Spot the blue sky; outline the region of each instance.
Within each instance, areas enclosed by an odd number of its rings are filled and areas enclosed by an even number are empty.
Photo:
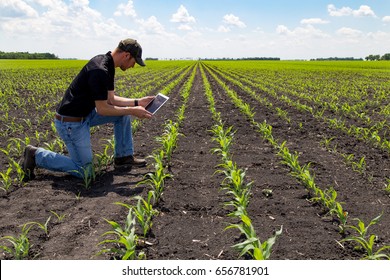
[[[99,53],[103,53],[114,48],[120,40],[128,37],[138,39],[143,48],[144,57],[171,58],[232,57],[232,58],[257,56],[268,57],[279,57],[283,59],[305,59],[336,56],[343,57],[364,57],[370,54],[390,53],[390,0],[347,0],[343,1],[305,0],[300,1],[286,0],[111,0],[0,0],[0,51],[52,52],[62,58],[74,58],[87,59]]]

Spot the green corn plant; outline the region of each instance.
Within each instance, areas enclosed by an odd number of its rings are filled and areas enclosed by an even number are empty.
[[[266,260],[270,258],[272,248],[275,242],[277,237],[282,233],[282,228],[274,234],[275,235],[262,243],[257,236],[251,221],[247,215],[241,215],[241,224],[232,224],[226,227],[225,229],[233,228],[237,229],[247,237],[245,241],[235,245],[232,247],[240,251],[240,257],[246,254],[251,255],[252,259],[259,260]]]
[[[352,236],[352,237],[341,240],[343,242],[348,242],[346,241],[358,243],[357,244],[359,245],[355,248],[364,251],[366,255],[365,255],[363,259],[373,260],[377,260],[384,259],[390,260],[390,250],[390,246],[383,246],[377,250],[375,251],[374,247],[377,237],[374,233],[367,238],[369,239],[358,236]],[[389,253],[385,254],[386,250]]]
[[[0,238],[0,240],[4,240],[9,242],[10,244],[11,242],[12,247],[4,246],[6,245],[0,246],[0,247],[3,251],[11,255],[12,258],[18,260],[26,259],[28,258],[31,246],[30,242],[27,235],[30,230],[33,226],[33,225],[27,223],[22,226],[22,230],[21,234],[17,237],[11,236],[5,236]]]
[[[328,151],[331,151],[332,150],[330,146],[332,141],[336,138],[334,137],[330,137],[332,138],[323,138],[323,139],[320,143],[320,145],[324,146]],[[336,147],[333,147],[333,151],[335,148]]]
[[[153,191],[149,191],[148,194],[147,200],[143,199],[141,196],[137,196],[133,198],[137,200],[137,202],[136,206],[129,205],[124,203],[117,202],[115,204],[123,206],[129,209],[133,209],[134,213],[137,218],[139,224],[143,233],[143,236],[146,237],[149,233],[151,229],[152,225],[152,219],[158,212],[157,210],[153,209],[153,204],[152,200],[154,196]]]
[[[81,171],[77,170],[74,170],[72,171],[80,175],[82,179],[84,188],[88,190],[91,186],[93,182],[94,182],[96,178],[96,174],[95,169],[92,163],[91,163],[81,168]]]
[[[282,109],[278,107],[277,109],[276,107],[277,115],[280,117],[285,120],[289,123],[291,122],[291,120],[288,116],[288,112],[283,110]]]
[[[231,190],[233,193],[240,194],[243,189],[250,188],[251,184],[252,183],[246,184],[245,183],[245,176],[246,174],[244,170],[238,168],[236,164],[230,160],[217,166],[222,167],[224,168],[216,171],[218,173],[222,173],[226,176],[225,177],[222,183],[223,184],[225,189]]]
[[[286,145],[286,141],[282,143],[279,148],[278,154],[282,159],[282,163],[288,166],[294,174],[298,174],[302,172],[302,169],[300,165],[298,159],[299,155],[296,151],[294,154],[291,154],[289,150],[285,145]]]
[[[107,154],[107,150],[105,148],[104,152],[100,153],[96,153],[94,157],[94,163],[96,176],[100,176],[101,175],[107,170],[113,159],[113,156]]]
[[[8,167],[7,171],[3,172],[0,172],[2,188],[1,186],[0,189],[4,190],[7,194],[8,193],[11,186],[12,186],[13,180],[11,176],[12,168],[13,167]]]
[[[352,169],[355,171],[359,172],[361,174],[365,172],[366,168],[366,166],[365,157],[363,156],[358,162],[354,162],[350,163],[352,164]]]
[[[146,179],[137,184],[147,184],[152,187],[153,191],[154,198],[154,202],[157,204],[163,192],[164,188],[164,182],[166,178],[168,178],[172,177],[172,175],[168,173],[165,172],[164,164],[163,163],[164,155],[164,151],[160,150],[162,151],[155,153],[151,156],[154,160],[154,167],[155,171],[147,174],[145,176]]]
[[[179,135],[183,135],[178,132],[178,123],[173,123],[170,119],[165,125],[165,129],[161,137],[156,137],[157,141],[161,143],[164,149],[168,164],[170,164],[172,154],[177,145],[177,139]]]
[[[390,193],[390,180],[388,177],[386,180],[385,189],[384,190],[388,193]]]
[[[226,206],[232,206],[235,210],[228,214],[228,216],[237,216],[237,213],[242,213],[246,214],[246,210],[249,204],[249,200],[251,196],[251,188],[249,184],[239,192],[237,192],[233,190],[227,191],[227,194],[232,196],[233,198],[234,199],[230,201],[223,204]]]
[[[222,158],[222,161],[226,161],[229,160],[230,148],[231,144],[232,144],[234,132],[231,131],[233,127],[230,127],[226,129],[224,129],[223,124],[217,124],[219,125],[214,125],[212,129],[211,130],[214,134],[212,141],[216,142],[218,144],[218,148],[213,148],[212,151],[213,153],[217,153],[221,154]]]
[[[49,233],[48,226],[51,219],[51,217],[50,215],[44,224],[37,222],[29,222],[25,224],[28,225],[33,225],[31,226],[35,225],[42,229],[45,233],[47,237],[49,237]]]
[[[62,222],[66,215],[67,214],[59,214],[56,212],[52,210],[50,212],[57,218],[58,222]]]
[[[153,224],[152,222],[153,216],[157,215],[158,211],[154,209],[153,208],[153,204],[152,200],[154,197],[154,192],[149,190],[147,200],[144,199],[140,196],[136,196],[135,199],[137,199],[137,203],[136,207],[133,207],[134,211],[136,215],[142,231],[143,232],[143,236],[145,237],[149,234]]]
[[[349,225],[347,227],[355,231],[357,235],[346,238],[340,241],[343,242],[352,242],[357,243],[356,250],[363,250],[365,253],[364,259],[368,259],[372,260],[379,259],[386,259],[390,260],[390,246],[383,246],[375,251],[374,249],[375,241],[377,240],[377,236],[374,234],[368,235],[368,230],[371,226],[376,224],[380,219],[383,213],[371,220],[369,224],[366,226],[363,221],[357,218],[355,219],[358,223],[357,226]],[[384,254],[385,250],[389,252],[389,254]]]
[[[358,218],[353,219],[353,220],[358,222],[357,226],[349,225],[348,228],[350,228],[355,231],[358,235],[359,237],[366,238],[367,236],[368,229],[372,226],[378,223],[380,219],[383,214],[380,214],[380,215],[371,220],[369,224],[366,226],[364,222]]]
[[[24,147],[25,145],[26,147],[29,143],[24,145],[24,146],[21,144],[24,144],[22,139],[18,138],[13,138],[9,139],[10,144],[8,146],[9,151],[12,151],[13,153],[16,157],[20,157],[23,153]]]
[[[257,123],[256,125],[258,129],[258,130],[267,141],[270,142],[275,148],[278,144],[277,142],[274,138],[272,133],[272,129],[273,129],[271,125],[267,124],[266,120],[265,120],[261,123]]]
[[[23,185],[24,183],[25,173],[20,164],[11,158],[9,158],[10,164],[13,168],[13,169],[16,173],[16,180],[19,185]]]
[[[105,232],[102,236],[113,235],[117,238],[110,239],[106,239],[97,244],[100,245],[112,243],[116,245],[114,248],[104,249],[99,251],[98,255],[105,253],[111,253],[115,254],[114,258],[118,257],[122,260],[126,260],[145,259],[145,253],[141,252],[137,254],[136,250],[138,239],[138,237],[135,233],[135,228],[136,224],[135,220],[136,218],[133,214],[133,210],[134,209],[130,208],[123,228],[116,222],[105,219],[105,221],[111,225],[113,230]]]
[[[341,204],[342,203],[336,202],[334,207],[331,210],[330,208],[330,213],[333,214],[335,213],[340,222],[338,226],[340,230],[340,234],[345,235],[346,231],[348,215],[348,212],[344,210]]]
[[[56,150],[56,144],[53,140],[53,142],[48,142],[50,143],[46,142],[45,141],[44,146],[47,150],[55,152]]]

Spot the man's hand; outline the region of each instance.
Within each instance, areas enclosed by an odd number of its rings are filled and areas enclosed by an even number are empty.
[[[138,99],[138,105],[144,107],[144,108],[156,97],[154,96],[148,96]]]
[[[132,115],[138,118],[143,119],[148,119],[152,118],[153,115],[142,106],[138,106],[136,107],[132,107]]]

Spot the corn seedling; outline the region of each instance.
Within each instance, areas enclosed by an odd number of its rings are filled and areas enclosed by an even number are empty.
[[[19,185],[23,185],[25,183],[23,182],[25,175],[25,173],[20,164],[11,158],[9,158],[10,164],[11,166],[12,164],[13,169],[16,173],[17,177],[16,176],[16,180]]]
[[[153,204],[152,200],[154,196],[153,191],[149,191],[147,200],[143,199],[141,196],[137,196],[133,198],[137,200],[137,202],[136,206],[134,206],[118,202],[114,204],[123,206],[129,209],[133,209],[134,213],[137,218],[139,224],[144,237],[146,237],[149,233],[151,229],[152,225],[152,220],[153,216],[157,214],[159,212],[157,210],[153,209]]]
[[[369,221],[371,222],[366,226],[363,221],[357,218],[355,219],[358,223],[357,226],[349,225],[347,227],[355,231],[357,235],[341,240],[341,242],[353,242],[357,243],[356,250],[360,250],[364,251],[366,255],[365,255],[364,259],[390,259],[390,246],[384,246],[375,251],[374,250],[375,241],[377,240],[377,236],[374,234],[368,235],[368,230],[371,226],[377,224],[380,218],[381,218],[382,214]],[[389,254],[385,254],[384,251],[389,251]]]
[[[334,137],[330,137],[332,138],[325,138],[319,143],[323,146],[329,151],[331,151],[332,150],[330,144],[331,146],[331,142],[336,138]],[[335,148],[336,147],[333,147],[333,151]]]
[[[167,160],[168,164],[170,164],[172,154],[177,145],[177,139],[179,135],[181,135],[178,131],[178,125],[177,123],[173,123],[170,119],[165,125],[165,129],[161,137],[156,137],[157,141],[161,143],[165,152],[165,156]]]
[[[147,184],[151,186],[153,190],[154,202],[157,203],[159,201],[164,189],[164,182],[166,178],[169,178],[173,176],[165,172],[164,164],[163,163],[164,155],[164,151],[161,151],[156,153],[151,157],[155,160],[154,165],[155,170],[153,173],[151,172],[145,175],[146,179],[139,183],[137,184]]]
[[[81,171],[75,170],[73,172],[77,173],[81,178],[83,181],[83,185],[86,190],[90,189],[91,185],[95,180],[96,178],[96,174],[95,169],[92,163],[91,163],[81,168]]]
[[[388,177],[386,180],[385,189],[384,190],[388,193],[390,193],[390,180]]]
[[[136,224],[135,220],[136,218],[133,214],[133,210],[134,209],[130,208],[125,222],[124,229],[115,221],[104,220],[112,226],[113,230],[105,232],[102,236],[113,235],[117,237],[113,239],[107,239],[99,243],[98,245],[112,243],[116,245],[114,248],[106,249],[101,250],[98,254],[109,253],[113,253],[115,258],[119,257],[122,260],[126,260],[145,259],[145,254],[141,251],[137,256],[136,248],[138,240],[138,237],[135,233],[135,228]]]
[[[390,246],[383,246],[377,250],[375,251],[374,247],[377,236],[373,234],[368,237],[368,239],[360,236],[352,236],[352,237],[341,240],[343,242],[354,242],[358,244],[355,248],[355,249],[364,251],[366,255],[365,255],[363,259],[376,260],[385,259],[390,260],[390,250]],[[389,253],[385,254],[386,250]]]
[[[221,154],[223,163],[224,162],[228,160],[229,160],[230,147],[232,143],[233,139],[234,132],[231,131],[233,127],[230,127],[225,130],[222,124],[214,125],[211,131],[212,132],[214,133],[214,137],[211,139],[218,144],[218,148],[216,148],[212,149],[212,152]]]
[[[369,227],[378,223],[382,215],[382,214],[369,221],[371,222],[366,226],[363,221],[358,218],[352,219],[358,222],[357,226],[355,226],[349,225],[348,228],[350,228],[354,230],[357,233],[359,237],[366,238]]]
[[[333,214],[335,213],[340,222],[338,226],[340,230],[340,234],[344,235],[347,226],[348,212],[344,210],[341,204],[342,203],[336,202],[334,208],[330,209],[330,213]]]
[[[49,237],[49,233],[48,226],[51,219],[51,217],[50,215],[44,224],[42,224],[38,222],[29,222],[25,224],[28,225],[33,225],[31,226],[35,225],[42,229],[45,233],[47,237]]]
[[[67,214],[59,214],[52,210],[50,212],[57,218],[58,222],[62,222],[66,215]]]
[[[28,223],[22,226],[22,232],[19,237],[7,236],[1,237],[0,240],[4,240],[9,242],[10,244],[11,242],[12,247],[4,246],[0,246],[0,250],[1,249],[5,252],[11,255],[13,259],[19,260],[28,258],[29,252],[31,245],[28,238],[28,233],[33,226],[34,225],[32,225]]]
[[[364,156],[357,162],[353,162],[351,163],[352,165],[353,170],[360,173],[361,174],[365,172],[366,168],[365,156],[364,158]]]
[[[0,172],[2,188],[1,186],[0,189],[4,190],[7,194],[8,193],[11,186],[12,186],[13,180],[11,176],[12,168],[10,167],[8,167],[7,171],[3,172]]]
[[[258,260],[268,260],[271,254],[271,250],[275,242],[277,237],[282,233],[282,226],[279,231],[275,232],[275,235],[262,243],[257,236],[250,219],[247,215],[241,215],[241,224],[233,224],[229,225],[226,229],[233,228],[237,229],[246,236],[246,240],[243,242],[235,245],[232,247],[240,251],[240,257],[246,254],[250,255],[253,259]]]

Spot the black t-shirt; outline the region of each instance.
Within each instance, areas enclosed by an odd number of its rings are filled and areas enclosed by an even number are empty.
[[[98,55],[94,57],[84,66],[80,72],[74,79],[66,91],[64,96],[57,108],[57,112],[61,115],[65,116],[82,117],[86,117],[95,107],[95,100],[107,100],[108,96],[108,91],[114,90],[114,84],[115,68],[113,59],[110,51],[106,54]]]

